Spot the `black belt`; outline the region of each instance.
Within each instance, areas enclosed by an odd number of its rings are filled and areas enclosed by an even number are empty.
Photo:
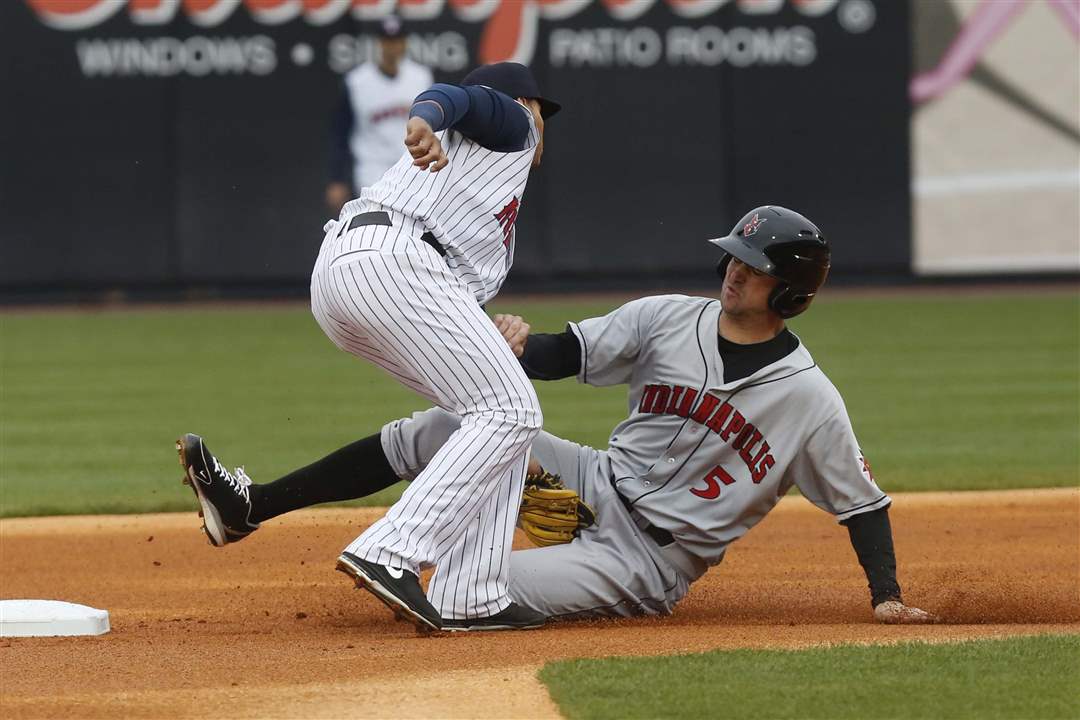
[[[641,517],[643,523],[645,523],[643,527],[639,525],[639,529],[648,535],[661,547],[665,547],[674,543],[674,539],[671,533],[661,528],[655,526],[649,523],[637,511],[637,517]],[[629,500],[620,493],[613,483],[613,487],[617,496],[631,515],[633,521],[635,511]]]
[[[347,227],[346,232],[362,226],[374,225],[385,226],[392,226],[388,212],[383,211],[374,211],[357,214],[353,217]],[[446,257],[446,250],[436,239],[434,235],[430,232],[426,232],[418,238],[433,248],[441,256]]]

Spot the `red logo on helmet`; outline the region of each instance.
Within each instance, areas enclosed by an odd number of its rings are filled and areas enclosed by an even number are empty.
[[[744,225],[743,232],[745,238],[756,234],[761,224],[767,222],[767,219],[763,218],[759,218],[759,214],[755,213],[752,219]]]

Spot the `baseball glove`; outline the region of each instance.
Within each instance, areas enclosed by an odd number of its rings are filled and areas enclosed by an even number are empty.
[[[561,483],[560,476],[544,471],[538,474],[530,474],[526,478],[519,518],[519,525],[533,543],[539,547],[543,547],[571,542],[581,530],[592,526],[597,519],[594,510],[580,498],[576,491],[567,488]]]

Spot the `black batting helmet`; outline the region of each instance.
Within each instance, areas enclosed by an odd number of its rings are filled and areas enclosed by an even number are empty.
[[[718,265],[718,271],[723,277],[731,257],[735,257],[744,263],[781,281],[769,298],[769,307],[785,318],[794,317],[807,309],[820,286],[825,282],[830,266],[830,247],[818,227],[797,212],[778,206],[763,206],[751,211],[739,221],[728,236],[708,240],[726,253]]]

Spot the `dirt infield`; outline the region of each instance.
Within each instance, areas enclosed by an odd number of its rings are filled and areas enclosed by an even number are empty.
[[[736,647],[798,647],[822,643],[931,640],[1053,632],[1080,633],[1080,488],[1059,490],[897,495],[892,516],[906,601],[940,613],[949,624],[907,628],[873,625],[863,577],[843,529],[800,497],[785,499],[765,521],[732,549],[724,563],[700,580],[672,618],[565,623],[535,632],[419,637],[332,568],[338,551],[381,512],[374,510],[313,510],[271,523],[246,542],[220,550],[207,546],[194,514],[0,520],[0,574],[3,598],[58,598],[109,609],[114,631],[99,638],[0,640],[0,715],[6,718],[41,717],[513,717],[558,716],[542,688],[532,680],[536,668],[549,659],[672,653]]]

